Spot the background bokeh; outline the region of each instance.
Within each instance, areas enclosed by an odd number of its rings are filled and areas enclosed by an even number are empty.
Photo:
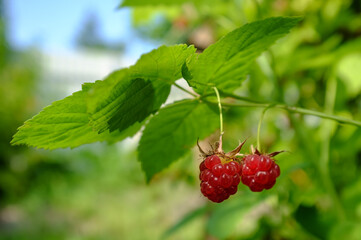
[[[196,0],[181,4],[158,5],[156,0],[149,1],[146,6],[119,9],[120,1],[44,1],[0,0],[0,239],[183,239],[361,239],[361,129],[314,117],[290,114],[282,110],[268,109],[263,122],[261,140],[263,149],[269,151],[288,150],[276,157],[282,173],[274,189],[260,193],[251,193],[246,186],[239,186],[239,193],[222,204],[208,203],[199,191],[198,168],[200,161],[196,148],[146,185],[138,160],[136,149],[139,135],[111,145],[97,143],[76,148],[50,151],[10,146],[9,142],[19,126],[51,102],[62,98],[81,88],[82,83],[102,79],[113,70],[130,65],[142,54],[162,44],[192,43],[201,51],[227,33],[248,22],[273,16],[304,16],[302,22],[286,37],[282,39],[253,63],[249,77],[236,93],[261,100],[275,101],[361,120],[361,1],[357,0]],[[248,151],[250,145],[256,143],[257,126],[262,110],[253,108],[228,108],[224,114],[225,125],[224,146],[226,150],[232,150],[242,139],[249,138],[243,151]],[[173,89],[168,102],[187,96]],[[216,134],[201,144],[205,146],[216,139]],[[185,81],[179,80],[179,84],[186,86]]]

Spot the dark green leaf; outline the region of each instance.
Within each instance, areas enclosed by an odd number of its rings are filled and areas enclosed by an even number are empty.
[[[329,222],[324,221],[321,217],[321,215],[314,206],[308,206],[300,205],[297,209],[295,213],[295,218],[302,227],[310,233],[320,238],[321,239],[326,239],[328,232],[330,228],[330,224],[332,221],[331,217]]]
[[[145,171],[148,182],[153,175],[159,172],[184,155],[190,148],[194,146],[198,137],[202,139],[214,132],[218,125],[218,114],[210,108],[207,104],[197,101],[185,100],[170,105],[160,110],[158,115],[154,116],[147,125],[144,131],[138,147],[139,159],[141,161],[143,171]]]
[[[136,64],[128,69],[123,69],[113,73],[103,81],[97,81],[88,97],[88,111],[91,116],[91,123],[96,131],[102,132],[108,130],[112,131],[117,130],[122,131],[136,122],[141,122],[152,113],[156,112],[169,95],[171,84],[181,77],[181,68],[187,58],[196,52],[193,46],[189,47],[185,45],[177,45],[169,47],[163,46],[141,57]]]
[[[97,81],[93,89],[88,95],[87,101],[88,103],[88,112],[90,113],[91,123],[94,129],[100,133],[108,130],[113,131],[117,130],[122,131],[137,122],[141,122],[150,114],[158,110],[161,105],[168,97],[170,90],[170,85],[160,81],[152,81],[139,78],[134,79],[130,78],[128,68],[112,73],[108,78],[103,81]]]
[[[282,37],[289,32],[291,28],[295,26],[300,20],[300,18],[280,17],[275,17],[247,24],[235,30],[228,34],[216,43],[207,48],[203,53],[199,55],[198,59],[194,58],[188,65],[189,70],[193,78],[187,81],[195,88],[198,93],[202,94],[211,88],[206,85],[214,85],[221,90],[230,92],[238,88],[246,77],[248,73],[249,68],[254,60],[264,51],[270,47],[276,40]]]

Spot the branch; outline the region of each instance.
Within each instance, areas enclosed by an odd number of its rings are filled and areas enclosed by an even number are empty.
[[[282,109],[286,110],[290,112],[303,114],[305,115],[309,115],[316,116],[321,118],[328,119],[336,121],[340,123],[352,125],[359,127],[361,127],[361,122],[359,121],[354,120],[342,117],[324,113],[322,112],[306,109],[298,107],[289,106],[284,104],[280,104],[260,103],[252,103],[254,102],[246,103],[230,103],[222,102],[223,107],[224,106],[235,107],[252,107],[267,108],[269,107]],[[206,101],[213,104],[218,104],[217,102],[209,100],[204,100]],[[243,101],[248,101],[244,99],[246,98],[241,97]]]
[[[224,92],[218,89],[219,93],[224,96],[247,102],[248,103],[233,103],[221,102],[222,106],[237,107],[248,107],[271,108],[276,108],[283,109],[290,112],[295,113],[300,113],[300,114],[316,116],[321,118],[333,120],[338,122],[342,124],[347,124],[356,126],[361,128],[361,122],[347,118],[326,113],[308,109],[280,104],[261,101],[250,98],[229,93]],[[203,96],[200,96],[200,98],[209,103],[218,105],[218,102],[206,99],[211,95],[207,94]],[[198,96],[176,84],[173,85],[188,93],[195,97],[199,97]]]

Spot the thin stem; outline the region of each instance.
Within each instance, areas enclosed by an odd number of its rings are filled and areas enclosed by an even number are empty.
[[[215,87],[213,87],[214,90],[216,94],[217,98],[218,105],[220,118],[220,132],[222,136],[223,134],[223,122],[222,107],[220,96],[217,88]]]
[[[263,118],[264,114],[265,111],[262,111],[261,117],[260,117],[257,130],[257,148],[260,152],[261,151],[260,144],[260,132]]]
[[[246,97],[237,95],[230,93],[223,92],[222,90],[218,91],[223,95],[227,97],[229,97],[239,100],[247,102],[258,103],[266,103],[268,102],[261,101]]]
[[[193,96],[194,97],[199,97],[197,95],[188,90],[184,88],[178,84],[177,83],[173,83],[174,86],[187,93]]]
[[[308,115],[316,116],[321,118],[333,120],[342,123],[356,126],[361,128],[361,122],[354,120],[321,112],[313,110],[306,109],[298,107],[290,106],[284,104],[280,104],[272,103],[256,100],[246,97],[240,96],[233,94],[223,92],[218,90],[222,95],[246,102],[248,102],[247,104],[237,103],[230,103],[222,102],[223,106],[238,107],[257,107],[264,108],[272,105],[272,107],[286,110],[290,112],[303,114]],[[189,91],[175,83],[174,84],[175,86],[184,91],[195,97],[200,97],[195,94]],[[211,103],[213,102],[205,98],[211,95],[207,94],[201,97],[203,100]]]
[[[217,88],[215,87],[213,87],[214,90],[216,94],[217,98],[218,106],[219,110],[220,122],[220,137],[217,151],[219,152],[223,152],[222,148],[223,148],[222,144],[223,130],[223,121],[222,108],[220,96]]]
[[[284,105],[278,105],[278,104],[274,106],[277,108],[281,108],[291,112],[304,114],[307,115],[311,115],[326,119],[334,120],[340,123],[348,124],[356,126],[361,127],[361,122],[359,121],[354,120],[342,117],[329,114],[312,110],[295,107]]]
[[[243,103],[230,103],[222,102],[223,106],[236,107],[257,107],[264,108],[269,107],[271,104],[273,108],[277,108],[286,110],[290,112],[303,114],[305,115],[309,115],[316,116],[321,118],[333,120],[342,123],[356,126],[361,127],[361,122],[359,121],[354,120],[334,115],[316,111],[302,108],[298,107],[289,106],[284,104],[273,104],[262,102],[264,103],[262,103],[258,101],[253,101],[252,99],[248,99],[244,97],[239,97],[241,98],[236,98],[238,99],[242,98],[243,102],[244,101],[250,102],[245,104]]]
[[[274,105],[269,105],[268,107],[264,108],[264,109],[261,114],[258,125],[257,132],[257,149],[261,152],[260,136],[261,128],[263,119],[265,114],[267,110],[273,106]]]

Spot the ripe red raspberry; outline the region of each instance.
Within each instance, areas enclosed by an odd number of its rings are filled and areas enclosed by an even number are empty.
[[[251,191],[256,192],[260,192],[265,189],[269,189],[273,187],[276,182],[276,178],[280,175],[280,169],[278,164],[271,158],[281,152],[276,152],[266,155],[267,154],[262,154],[256,149],[253,154],[247,155],[243,158],[242,167],[242,175],[241,179],[243,184],[247,185]]]
[[[234,161],[222,163],[220,157],[214,154],[215,155],[208,156],[200,165],[200,169],[201,171],[199,177],[201,181],[201,190],[202,194],[210,200],[219,203],[229,198],[229,196],[235,194],[237,191],[237,187],[240,182],[241,167],[239,163]]]
[[[237,156],[244,142],[240,144],[237,148],[232,151],[228,153],[224,153],[221,147],[221,140],[217,149],[212,151],[207,154],[198,146],[200,151],[205,159],[201,163],[199,167],[200,171],[199,179],[201,180],[200,186],[202,194],[210,200],[219,203],[229,198],[229,196],[234,194],[237,192],[240,181],[241,172],[242,172],[241,166],[238,162]]]

